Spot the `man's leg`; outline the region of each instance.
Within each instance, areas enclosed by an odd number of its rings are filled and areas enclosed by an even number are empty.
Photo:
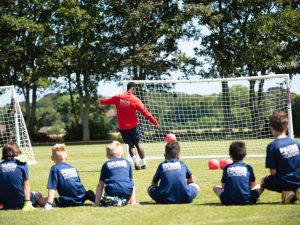
[[[137,150],[142,162],[142,166],[141,167],[142,169],[146,169],[146,165],[145,152],[143,147],[141,143],[139,142],[135,142],[134,144]]]
[[[139,164],[139,159],[136,155],[136,150],[134,146],[134,144],[130,143],[129,145],[128,143],[129,149],[129,153],[133,161],[135,166],[135,170],[140,170],[140,168],[138,164]]]

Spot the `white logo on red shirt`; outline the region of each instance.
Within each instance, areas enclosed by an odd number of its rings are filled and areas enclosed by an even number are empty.
[[[120,102],[119,102],[121,106],[129,106],[130,105],[130,101],[122,99],[120,99]]]

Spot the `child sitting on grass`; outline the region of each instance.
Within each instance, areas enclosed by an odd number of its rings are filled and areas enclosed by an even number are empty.
[[[48,180],[48,186],[47,184],[48,194],[48,198],[44,198],[40,199],[39,204],[40,206],[44,206],[44,209],[49,210],[53,207],[60,207],[81,206],[88,199],[94,203],[95,194],[91,191],[86,191],[81,181],[77,171],[74,167],[67,163],[67,150],[65,144],[55,144],[52,148],[52,154],[51,158],[55,164],[51,168]],[[55,191],[57,190],[59,197],[55,199]]]
[[[161,204],[172,204],[187,203],[191,203],[198,193],[200,189],[199,185],[195,183],[192,174],[188,168],[185,163],[179,160],[180,152],[180,147],[178,142],[169,142],[165,147],[165,161],[159,165],[155,174],[152,181],[152,185],[148,189],[148,193],[152,199]]]
[[[235,141],[237,142],[232,142],[229,148],[229,154],[234,163],[228,165],[223,168],[223,175],[221,181],[223,185],[215,185],[213,189],[215,193],[220,199],[222,204],[227,205],[240,205],[255,204],[257,201],[261,192],[260,185],[255,185],[255,176],[253,170],[251,166],[246,164],[242,161],[246,155],[246,147],[245,143],[240,141]]]
[[[270,175],[269,175],[262,179],[262,187],[269,190],[277,192],[282,193],[282,204],[288,204],[296,201],[297,199],[300,200],[300,153],[299,155],[300,144],[286,135],[288,128],[288,116],[283,112],[279,112],[275,111],[270,118],[269,122],[272,134],[276,139],[267,145],[266,164],[266,168],[270,168]]]
[[[99,182],[97,187],[96,194],[95,202],[94,206],[124,206],[129,203],[133,205],[137,204],[135,196],[135,189],[134,185],[133,178],[132,168],[128,160],[122,158],[123,154],[123,149],[121,143],[117,141],[114,141],[106,147],[106,155],[109,160],[102,165],[101,172]],[[104,187],[105,187],[105,193],[101,200]]]
[[[19,146],[13,142],[9,142],[3,146],[2,153],[2,160],[3,160],[0,164],[0,201],[2,204],[2,208],[7,209],[22,209],[26,211],[32,210],[42,196],[37,192],[30,192],[30,188],[28,170],[28,166],[24,157],[20,157],[21,153]]]

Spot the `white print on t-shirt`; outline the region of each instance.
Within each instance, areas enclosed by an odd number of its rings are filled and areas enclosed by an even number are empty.
[[[290,158],[294,156],[299,155],[299,149],[297,144],[292,144],[294,145],[289,145],[285,147],[280,148],[279,150],[284,159]]]
[[[129,106],[130,105],[130,101],[122,99],[120,99],[120,105],[125,106]]]
[[[170,162],[168,163],[163,163],[162,165],[163,171],[174,170],[179,170],[181,169],[181,165],[180,162]]]
[[[4,172],[14,172],[17,166],[17,164],[15,163],[5,163],[1,164],[1,171]]]
[[[227,173],[229,177],[236,176],[242,176],[246,177],[247,175],[247,169],[246,167],[238,166],[233,166],[235,167],[230,167],[227,169]]]
[[[68,178],[78,177],[78,176],[77,172],[75,168],[68,168],[60,170],[61,174],[63,175],[64,179],[70,179]]]
[[[127,166],[127,162],[124,160],[120,160],[122,161],[116,161],[108,162],[107,165],[109,169],[122,167],[126,168]]]

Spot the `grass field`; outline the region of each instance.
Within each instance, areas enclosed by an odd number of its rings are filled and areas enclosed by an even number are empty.
[[[134,171],[134,176],[137,192],[137,198],[140,203],[140,206],[128,206],[121,208],[97,208],[91,207],[91,203],[87,201],[85,206],[45,211],[41,208],[30,212],[24,212],[20,210],[0,211],[0,224],[27,224],[31,225],[38,224],[65,224],[69,225],[76,224],[110,224],[108,225],[120,224],[124,225],[147,224],[186,224],[254,224],[277,224],[300,224],[300,204],[286,205],[280,205],[280,194],[267,191],[264,192],[258,204],[253,206],[222,206],[212,190],[213,185],[220,183],[222,170],[212,171],[207,168],[207,159],[195,160],[184,160],[201,186],[200,193],[192,204],[172,205],[158,205],[153,202],[147,194],[146,191],[156,170],[157,166],[160,161],[148,161],[148,170]],[[106,161],[104,145],[68,145],[69,157],[69,162],[79,170],[81,179],[87,190],[91,189],[95,191],[99,176],[99,171],[102,164]],[[34,153],[39,164],[29,166],[30,182],[32,191],[40,191],[45,197],[47,193],[46,188],[49,170],[52,164],[50,157],[50,146],[46,147],[34,147]],[[257,181],[269,172],[264,167],[264,158],[249,158],[244,161],[253,166]]]

